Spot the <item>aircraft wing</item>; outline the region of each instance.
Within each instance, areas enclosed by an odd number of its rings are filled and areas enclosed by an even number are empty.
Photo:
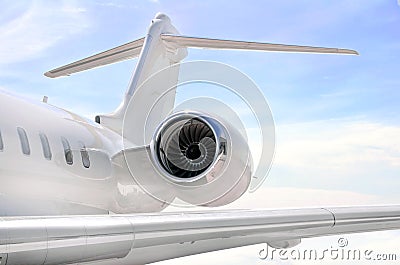
[[[165,213],[130,215],[73,216],[39,217],[4,217],[0,219],[0,256],[2,265],[21,264],[66,264],[93,261],[103,261],[95,264],[142,264],[195,254],[235,247],[260,243],[267,243],[272,246],[282,248],[294,246],[299,243],[300,239],[335,234],[365,232],[400,228],[400,206],[375,206],[368,207],[317,208],[311,209],[249,210]]]

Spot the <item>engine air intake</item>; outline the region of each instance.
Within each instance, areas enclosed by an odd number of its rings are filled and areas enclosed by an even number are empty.
[[[195,180],[211,167],[214,162],[217,158],[220,149],[218,146],[219,142],[217,138],[215,128],[203,117],[192,114],[182,114],[167,120],[159,129],[154,142],[154,147],[153,151],[159,166],[176,180],[181,181],[188,181]]]

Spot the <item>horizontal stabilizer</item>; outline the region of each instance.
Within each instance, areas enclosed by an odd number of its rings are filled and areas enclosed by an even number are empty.
[[[279,52],[291,52],[314,53],[349,54],[352,55],[358,55],[357,51],[346,49],[291,45],[241,41],[215,39],[191,37],[167,34],[161,34],[160,37],[168,47],[176,48],[185,47],[199,48],[218,49],[247,50]],[[145,38],[139,39],[83,59],[46,72],[45,76],[52,78],[63,76],[67,76],[71,74],[117,62],[137,57],[140,55]]]
[[[302,46],[295,45],[277,44],[255,42],[241,41],[227,40],[204,38],[191,37],[174,35],[164,34],[160,36],[164,41],[171,42],[184,47],[218,49],[248,50],[264,51],[281,52],[294,52],[317,53],[349,54],[358,55],[357,51],[347,49],[329,48],[322,47]]]
[[[67,76],[74,73],[110,64],[129,59],[134,58],[139,56],[142,47],[144,42],[144,38],[139,39],[117,47],[111,49],[97,54],[75,62],[69,64],[49,71],[44,74],[46,76],[52,78],[63,76]]]

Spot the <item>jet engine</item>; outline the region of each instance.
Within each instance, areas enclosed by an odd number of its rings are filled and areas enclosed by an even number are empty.
[[[156,170],[175,190],[177,198],[194,205],[213,206],[221,206],[232,202],[239,198],[248,188],[252,174],[252,164],[249,147],[245,138],[232,126],[220,117],[212,116],[203,113],[189,112],[180,112],[169,117],[158,127],[151,143],[151,159]]]
[[[253,192],[260,187],[267,175],[273,158],[275,144],[275,134],[273,118],[268,105],[261,92],[251,79],[236,69],[220,63],[200,61],[173,64],[156,73],[136,87],[132,96],[127,95],[126,101],[118,111],[119,115],[123,115],[122,130],[124,149],[120,154],[126,162],[130,177],[134,178],[134,184],[126,184],[136,186],[163,205],[185,206],[188,204],[206,206],[219,206],[228,204],[242,196],[245,191]],[[258,146],[252,146],[255,153],[251,154],[246,133],[251,133],[252,143],[258,143]],[[197,84],[204,84],[204,90],[195,90],[195,94],[185,93],[190,89],[196,89]],[[253,158],[257,166],[253,170]],[[120,120],[112,118],[111,123]],[[181,92],[179,101],[176,96]],[[239,107],[243,112],[239,113]],[[114,127],[119,128],[117,123]]]

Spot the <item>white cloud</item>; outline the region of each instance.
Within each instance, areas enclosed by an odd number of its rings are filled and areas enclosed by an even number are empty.
[[[400,159],[400,127],[382,124],[377,122],[370,122],[348,119],[350,120],[331,120],[294,124],[279,126],[277,129],[278,147],[275,164],[300,167],[316,167],[327,170],[348,169],[361,163],[382,163],[389,166],[400,167]]]
[[[330,190],[283,187],[263,187],[253,193],[246,193],[238,200],[228,205],[217,208],[220,209],[244,209],[281,208],[305,208],[316,207],[339,206],[364,205],[389,204],[393,204],[397,201],[382,196],[359,193],[358,192]],[[209,210],[208,208],[198,207],[178,208],[180,207],[169,207],[166,211],[199,210]]]
[[[35,1],[22,12],[16,14],[10,19],[0,24],[0,56],[1,60],[0,64],[5,65],[33,58],[41,55],[47,49],[62,39],[67,37],[73,34],[77,34],[88,27],[89,23],[86,17],[84,8],[75,5],[71,2],[67,1],[63,2],[49,2]],[[5,6],[1,8],[7,9],[12,7]]]
[[[389,183],[396,184],[397,176],[400,169],[400,126],[390,125],[382,123],[367,121],[363,119],[350,117],[346,119],[328,120],[278,125],[276,127],[276,151],[271,171],[264,186],[268,186],[269,180],[273,179],[274,185],[295,187],[299,185],[302,187],[343,190],[362,192],[369,190],[372,194],[379,191],[384,192],[383,188],[387,190],[394,186],[384,184]],[[257,129],[249,129],[249,143],[256,166],[261,152],[260,137]],[[376,185],[378,181],[380,189]],[[363,185],[353,185],[358,183]]]
[[[101,2],[97,3],[98,5],[106,7],[122,8],[124,7],[123,5],[112,2]]]

